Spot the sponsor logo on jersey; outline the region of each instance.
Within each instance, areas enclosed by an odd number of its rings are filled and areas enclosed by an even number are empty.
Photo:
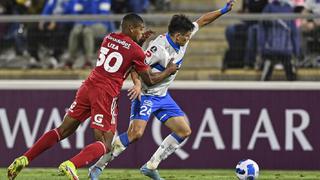
[[[124,48],[129,49],[130,49],[131,44],[123,40],[118,39],[113,37],[109,35],[108,34],[107,39],[108,39],[117,43],[123,46]]]
[[[157,47],[156,46],[152,46],[150,49],[151,52],[155,53],[157,51]]]

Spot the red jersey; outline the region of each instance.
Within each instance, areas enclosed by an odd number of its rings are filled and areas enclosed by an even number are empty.
[[[92,71],[86,81],[94,85],[105,89],[110,95],[114,97],[119,95],[123,82],[127,77],[130,72],[132,67],[138,72],[147,70],[149,66],[145,64],[145,56],[144,52],[141,47],[137,44],[128,36],[122,33],[111,33],[105,37],[100,48],[100,54],[97,61],[96,66]]]

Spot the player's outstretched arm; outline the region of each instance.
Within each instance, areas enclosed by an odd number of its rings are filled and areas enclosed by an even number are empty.
[[[152,72],[150,68],[146,71],[144,71],[138,72],[141,78],[146,85],[151,86],[152,86],[160,82],[169,76],[173,74],[178,70],[178,66],[174,63],[173,64],[173,59],[171,59],[164,71],[155,73]]]
[[[220,9],[215,11],[209,12],[203,15],[198,19],[196,21],[200,28],[204,26],[209,24],[214,21],[222,15],[230,11],[232,8],[235,2],[235,0],[228,0],[228,1],[224,7]]]

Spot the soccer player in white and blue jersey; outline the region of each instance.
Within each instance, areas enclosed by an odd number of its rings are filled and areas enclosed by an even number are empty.
[[[124,151],[131,143],[139,139],[143,134],[146,126],[151,114],[153,114],[166,126],[173,132],[165,138],[157,150],[146,164],[141,167],[140,171],[145,175],[155,180],[161,180],[160,176],[157,170],[159,163],[173,153],[186,138],[190,136],[191,132],[190,126],[185,118],[185,114],[172,98],[168,92],[168,88],[175,78],[177,73],[176,72],[161,82],[152,86],[148,86],[142,82],[142,86],[141,99],[136,98],[133,102],[131,108],[130,124],[127,132],[121,134],[114,140],[112,152],[105,155],[93,166],[89,170],[89,177],[92,179],[97,179],[107,163]],[[174,15],[172,18],[168,27],[168,32],[164,35],[159,35],[155,40],[150,43],[146,52],[146,63],[151,66],[153,72],[162,72],[171,60],[178,65],[181,66],[189,41],[196,33],[200,28],[212,22],[222,15],[230,11],[234,3],[234,0],[229,0],[225,6],[221,9],[207,13],[202,16],[193,23],[184,15]],[[136,75],[132,75],[136,90],[141,88],[141,83]],[[129,93],[137,93],[132,91]]]

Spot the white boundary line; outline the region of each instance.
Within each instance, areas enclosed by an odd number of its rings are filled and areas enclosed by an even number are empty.
[[[320,82],[266,82],[244,81],[176,81],[171,85],[170,89],[195,90],[320,90]],[[82,82],[82,80],[0,80],[0,90],[74,90],[78,89]],[[125,81],[122,89],[127,89],[131,87],[133,83],[130,81]]]

